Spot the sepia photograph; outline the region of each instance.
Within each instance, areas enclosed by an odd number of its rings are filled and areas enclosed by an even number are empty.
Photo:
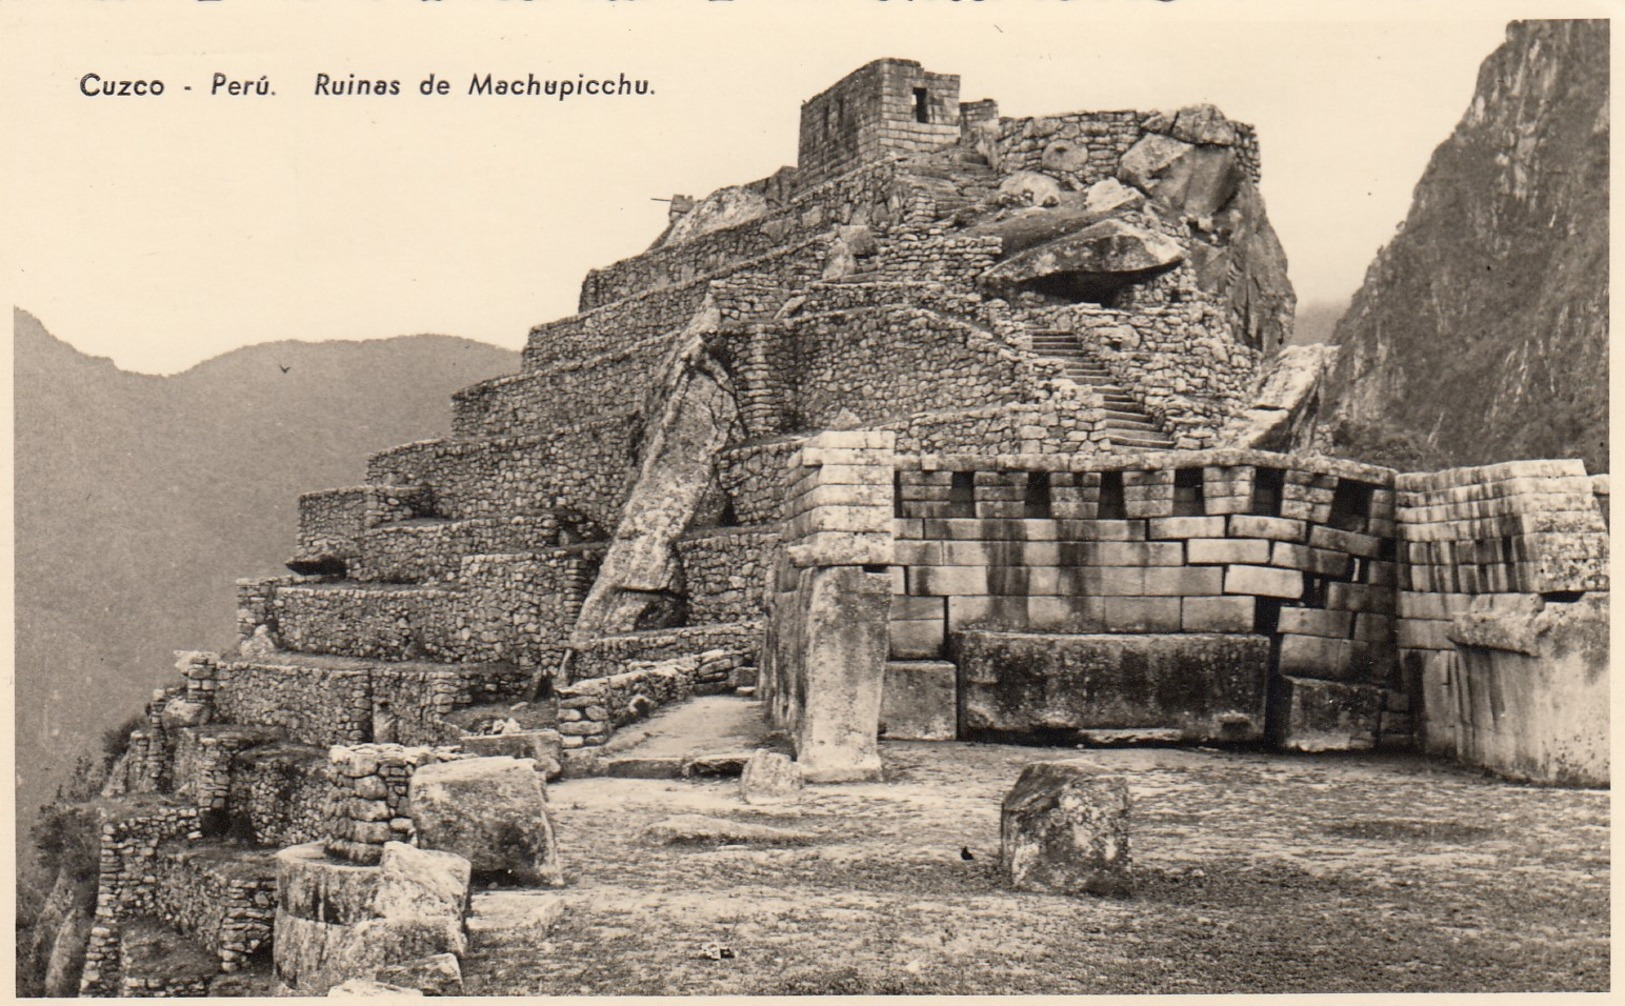
[[[403,0],[12,2],[0,6],[4,283],[11,293],[11,892],[15,997],[290,998],[1158,997],[1520,994],[1522,1001],[1604,1001],[1611,987],[1609,290],[1611,21],[1604,2],[1241,3],[1223,0]]]

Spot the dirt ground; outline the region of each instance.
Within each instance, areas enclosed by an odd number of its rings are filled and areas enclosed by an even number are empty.
[[[885,782],[809,787],[792,807],[750,807],[738,800],[736,780],[580,779],[554,784],[549,793],[570,885],[557,892],[480,892],[473,902],[482,922],[463,970],[469,995],[1063,994],[1604,991],[1609,985],[1608,793],[1516,786],[1440,762],[1409,755],[1295,756],[1196,749],[1063,750],[980,744],[884,742]],[[1027,761],[1078,756],[1129,777],[1136,895],[1125,901],[1020,893],[1002,889],[997,875],[999,802]],[[811,832],[809,845],[655,846],[642,836],[649,824],[677,814],[702,814]],[[566,909],[550,932],[506,926],[551,898]],[[702,951],[711,942],[733,952],[714,960]]]

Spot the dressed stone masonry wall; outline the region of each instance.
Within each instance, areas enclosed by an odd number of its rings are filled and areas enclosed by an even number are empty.
[[[1548,647],[1579,647],[1598,635],[1576,604],[1585,597],[1608,598],[1608,525],[1582,461],[1526,461],[1398,476],[1398,517],[1405,542],[1402,590],[1399,596],[1399,645],[1409,692],[1420,700],[1418,735],[1424,748],[1535,781],[1599,783],[1607,779],[1607,730],[1591,722],[1587,711],[1605,708],[1606,680],[1606,642],[1584,644],[1588,659],[1567,666],[1547,652]],[[1535,666],[1564,671],[1542,687],[1541,705],[1554,704],[1554,715],[1504,716],[1508,703],[1527,709],[1534,700],[1526,694],[1537,672],[1513,655],[1532,649],[1549,658]],[[1526,622],[1532,627],[1521,643],[1511,632],[1497,640],[1493,624]],[[1558,612],[1565,604],[1577,606],[1572,615]]]

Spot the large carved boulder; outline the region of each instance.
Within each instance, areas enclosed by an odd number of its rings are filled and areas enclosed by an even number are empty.
[[[503,875],[523,884],[561,885],[562,871],[542,784],[532,760],[504,757],[464,759],[423,766],[414,773],[410,785],[410,804],[420,846],[453,852],[468,859],[477,875]]]
[[[1099,300],[1127,284],[1140,281],[1173,267],[1183,260],[1186,254],[1175,241],[1119,220],[1107,219],[1069,235],[1009,257],[984,274],[986,283],[995,289],[1013,290],[1035,286],[1083,299]]]
[[[1001,817],[1001,869],[1008,883],[1016,889],[1051,893],[1126,896],[1133,891],[1129,836],[1129,797],[1125,779],[1075,760],[1029,763],[1003,801]]]

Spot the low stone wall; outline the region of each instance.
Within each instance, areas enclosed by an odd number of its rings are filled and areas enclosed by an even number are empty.
[[[557,727],[565,749],[603,745],[615,730],[650,714],[661,706],[702,694],[725,691],[733,671],[746,660],[741,654],[714,649],[700,654],[649,662],[631,661],[626,671],[604,677],[589,679],[558,688],[559,723]]]
[[[386,522],[406,520],[429,513],[432,507],[429,491],[423,486],[370,485],[325,490],[302,494],[298,501],[298,537],[295,559],[306,561],[329,559],[349,560],[357,556],[357,541],[367,529]]]
[[[254,850],[214,843],[169,843],[159,848],[150,866],[155,877],[155,914],[195,940],[206,951],[219,959],[219,971],[232,972],[240,969],[270,938],[276,902],[276,867],[270,850]]]
[[[508,662],[527,668],[556,661],[594,574],[597,559],[580,549],[557,549],[533,555],[479,555],[463,557],[455,582],[438,585],[402,585],[302,581],[273,583],[257,614],[281,648],[308,653],[399,661],[424,659],[454,663]]]
[[[223,662],[218,714],[233,723],[277,727],[289,740],[311,745],[350,744],[374,740],[381,728],[392,734],[395,742],[411,744],[439,744],[453,742],[461,734],[444,719],[462,706],[507,700],[524,688],[532,672],[507,663],[438,664],[419,661],[391,662],[359,659],[325,658],[309,654],[284,653]]]
[[[570,672],[572,684],[625,672],[634,664],[661,661],[681,657],[689,657],[716,650],[747,654],[755,653],[760,643],[762,624],[759,620],[734,623],[690,626],[604,637],[588,644],[577,651]]]
[[[190,801],[204,817],[205,824],[213,831],[211,819],[223,823],[230,805],[234,760],[239,752],[274,739],[279,731],[273,728],[232,723],[222,723],[176,730],[173,776],[173,792],[176,797]]]

